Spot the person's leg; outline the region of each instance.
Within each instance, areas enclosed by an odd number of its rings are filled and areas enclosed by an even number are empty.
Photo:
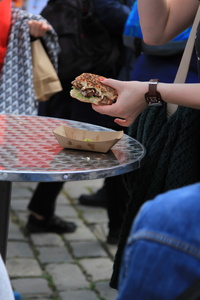
[[[105,179],[103,185],[99,190],[98,189],[96,193],[92,194],[82,194],[79,198],[79,202],[81,205],[97,207],[104,207],[106,208],[108,204],[108,198],[105,186]]]
[[[54,215],[56,199],[63,186],[63,182],[43,182],[38,184],[36,190],[35,190],[28,206],[28,209],[32,212],[29,217],[28,222],[26,226],[29,232],[55,232],[59,233],[70,232],[75,232],[76,226],[73,222],[69,222],[62,220],[58,217]],[[63,88],[63,91],[60,92],[51,97],[48,101],[39,103],[38,114],[39,116],[54,117],[58,118],[69,119],[71,110],[70,105],[70,95],[67,100],[67,95],[69,95],[69,89],[71,88],[71,84]]]
[[[85,194],[81,195],[78,202],[82,205],[97,207],[107,207],[108,221],[109,219],[108,226],[109,231],[107,238],[107,243],[112,244],[117,244],[119,239],[121,228],[123,221],[127,203],[129,199],[128,193],[124,185],[123,176],[120,175],[112,177],[106,178],[102,187],[94,194],[89,195]]]
[[[63,186],[64,182],[42,182],[38,184],[38,185],[34,193],[28,206],[28,208],[31,212],[26,227],[28,231],[32,233],[47,232],[65,233],[70,232],[75,232],[76,226],[73,222],[69,222],[62,220],[58,217],[54,215],[55,207],[55,202],[57,197]]]
[[[36,214],[41,216],[44,218],[49,218],[53,216],[55,208],[55,204],[56,198],[61,190],[63,186],[64,182],[40,182],[37,186],[28,206],[28,209]]]
[[[117,176],[111,177],[105,179],[105,181],[106,193],[109,200],[107,202],[107,210],[109,222],[108,225],[109,232],[107,238],[107,242],[110,244],[117,244],[119,239],[121,228],[123,222],[127,204],[129,200],[129,196],[124,184],[123,178],[122,174]]]

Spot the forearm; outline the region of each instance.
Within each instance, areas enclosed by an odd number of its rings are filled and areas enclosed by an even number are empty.
[[[157,91],[160,93],[162,98],[164,102],[192,108],[199,109],[200,109],[200,84],[198,83],[185,84],[185,83],[181,84],[165,83],[160,82],[157,87]],[[128,92],[133,95],[131,100],[133,109],[134,111],[134,106],[137,101],[136,97],[137,99],[138,97],[138,101],[141,101],[141,105],[144,107],[143,105],[147,106],[147,104],[145,100],[145,94],[148,90],[148,87],[149,83],[147,82],[142,82],[132,81],[132,87],[127,85]],[[124,91],[122,92],[125,92],[126,86],[124,86]],[[135,90],[135,96],[133,93]]]
[[[193,108],[200,109],[200,85],[199,83],[193,84],[171,84],[159,83],[158,86],[158,90],[161,94],[163,99],[165,102],[179,105]]]
[[[103,83],[112,87],[118,91],[118,97],[116,103],[111,105],[99,106],[94,106],[93,104],[93,109],[102,114],[106,114],[111,116],[116,117],[115,122],[122,126],[129,126],[147,106],[145,99],[145,93],[148,92],[149,86],[148,88],[149,82],[129,81],[129,82],[107,79],[103,81]],[[158,83],[157,89],[160,93],[162,98],[166,103],[170,103],[193,108],[200,109],[200,84],[176,84]],[[150,109],[154,109],[151,106]]]
[[[192,1],[184,0],[138,0],[138,8],[140,20],[141,27],[145,43],[154,45],[158,44],[162,44],[167,42],[171,40],[187,28],[192,25],[197,9],[199,4],[197,0],[190,0]]]

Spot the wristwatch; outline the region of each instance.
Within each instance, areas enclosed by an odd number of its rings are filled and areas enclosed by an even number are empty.
[[[162,106],[164,105],[164,101],[163,101],[161,96],[159,92],[157,91],[157,87],[159,80],[157,79],[151,79],[149,82],[149,90],[145,95],[145,99],[149,107],[150,106]]]

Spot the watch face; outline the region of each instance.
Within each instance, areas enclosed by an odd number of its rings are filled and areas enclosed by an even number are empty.
[[[161,97],[159,93],[160,92],[156,92],[156,95],[154,96],[151,95],[150,97],[149,93],[146,93],[145,96],[146,102],[147,102],[149,106],[163,106],[164,102]]]
[[[153,103],[157,103],[158,102],[158,98],[155,96],[151,96],[150,98],[150,102]]]
[[[159,81],[158,79],[151,79],[149,82],[149,90],[145,95],[146,102],[147,102],[149,106],[154,105],[161,106],[165,103],[164,102],[162,99],[160,94],[157,90],[157,85]]]

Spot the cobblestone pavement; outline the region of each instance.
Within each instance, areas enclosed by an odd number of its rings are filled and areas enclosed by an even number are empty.
[[[25,229],[28,213],[27,206],[32,193],[37,183],[13,183],[12,188],[11,206],[9,231],[6,266],[12,283],[13,289],[21,294],[23,300],[31,300],[36,299],[45,300],[49,299],[60,300],[112,300],[116,299],[117,291],[109,287],[109,280],[112,272],[113,262],[113,258],[116,252],[116,246],[108,245],[106,242],[108,218],[106,209],[82,206],[78,204],[78,198],[81,194],[92,193],[102,186],[103,180],[95,180],[72,182],[65,183],[64,187],[57,200],[56,204],[56,214],[67,220],[73,220],[78,226],[76,232],[62,235],[54,234],[28,234]]]

